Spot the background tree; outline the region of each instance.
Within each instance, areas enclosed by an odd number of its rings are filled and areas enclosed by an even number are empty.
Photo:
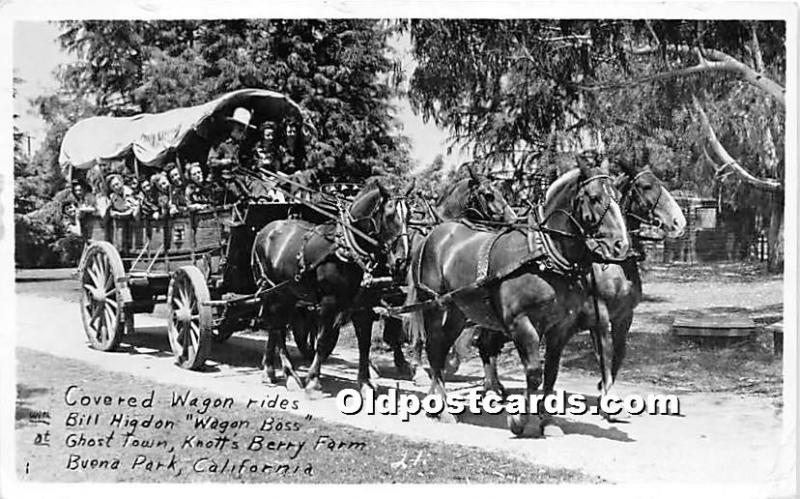
[[[769,220],[770,267],[778,271],[782,266],[781,235],[784,109],[782,84],[785,72],[785,27],[782,22],[718,21],[578,20],[413,20],[405,24],[411,34],[414,54],[419,64],[411,78],[409,96],[416,111],[449,129],[453,145],[466,145],[487,168],[501,166],[520,178],[535,171],[570,166],[572,151],[586,147],[603,148],[613,154],[645,141],[656,170],[672,186],[714,196],[730,206],[759,206],[750,216]]]

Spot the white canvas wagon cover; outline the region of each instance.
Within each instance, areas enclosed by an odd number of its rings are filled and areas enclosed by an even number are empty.
[[[140,163],[149,166],[158,166],[169,160],[175,151],[190,143],[197,144],[198,138],[208,146],[224,137],[217,136],[223,128],[219,125],[239,107],[247,108],[252,114],[251,124],[258,125],[266,121],[278,122],[285,118],[302,119],[303,113],[299,105],[281,93],[259,89],[243,89],[229,93],[202,105],[177,109],[157,114],[142,114],[129,117],[94,117],[82,120],[67,131],[62,142],[59,159],[62,174],[69,179],[72,169],[89,169],[99,161],[125,158],[132,152]]]

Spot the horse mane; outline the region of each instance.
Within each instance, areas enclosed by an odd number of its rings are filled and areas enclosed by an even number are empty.
[[[560,176],[553,182],[547,190],[545,196],[545,203],[562,192],[563,190],[576,182],[581,173],[580,168],[573,168]]]

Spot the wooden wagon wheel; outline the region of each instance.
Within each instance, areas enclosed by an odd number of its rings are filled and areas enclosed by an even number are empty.
[[[208,355],[212,337],[212,312],[210,306],[202,303],[210,301],[210,294],[202,273],[197,267],[189,265],[179,268],[173,275],[169,285],[167,301],[170,311],[168,326],[168,331],[171,347],[176,359],[176,363],[183,368],[195,370],[203,366]]]
[[[102,351],[112,351],[119,345],[126,326],[125,308],[126,302],[130,301],[130,293],[125,282],[125,271],[118,252],[112,244],[104,241],[99,241],[94,243],[87,249],[83,259],[83,265],[80,279],[81,285],[80,301],[82,322],[92,348]]]

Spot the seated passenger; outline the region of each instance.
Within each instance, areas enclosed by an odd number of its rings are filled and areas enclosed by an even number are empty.
[[[170,183],[165,173],[157,174],[152,177],[152,182],[154,186],[154,191],[156,203],[156,209],[152,216],[153,219],[158,219],[176,215],[179,211],[178,207],[172,202],[171,187]]]
[[[171,190],[172,194],[171,201],[177,208],[181,209],[187,207],[187,201],[185,197],[185,183],[180,168],[172,162],[168,167],[167,172],[169,182],[171,186]]]
[[[210,168],[204,182],[206,195],[210,203],[215,206],[221,206],[226,204],[225,188],[223,184],[223,176],[225,174],[218,169]]]
[[[78,216],[78,207],[76,203],[69,200],[62,203],[62,223],[63,223],[67,233],[81,236],[80,222]]]
[[[139,201],[140,209],[140,217],[144,219],[150,219],[157,209],[157,205],[154,197],[152,184],[150,180],[146,178],[143,178],[140,184],[138,194],[134,194]]]
[[[140,183],[138,177],[132,175],[128,177],[124,177],[125,184],[130,188],[132,192],[134,197],[138,199],[141,197],[141,188]]]
[[[112,218],[133,218],[138,217],[138,213],[139,205],[130,187],[124,184],[122,176],[118,174],[113,174],[108,178],[108,182],[111,193],[109,197],[110,205],[110,214]]]
[[[73,181],[71,190],[76,206],[77,216],[81,217],[87,214],[93,214],[97,212],[94,196],[89,192],[80,181]]]
[[[189,181],[185,189],[185,198],[187,203],[187,207],[191,210],[198,210],[210,207],[210,201],[206,191],[206,187],[204,181],[203,171],[199,164],[194,163],[187,166],[188,177]]]

